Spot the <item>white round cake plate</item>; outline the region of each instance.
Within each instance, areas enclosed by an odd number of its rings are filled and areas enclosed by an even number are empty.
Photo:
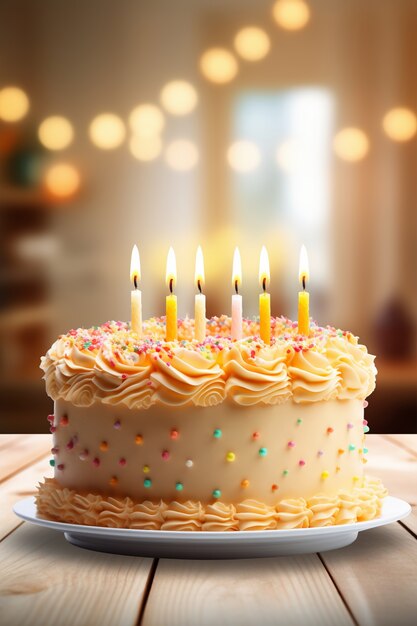
[[[93,526],[84,526],[47,520],[38,517],[34,497],[26,498],[16,503],[13,509],[16,515],[26,521],[34,524],[63,532],[68,542],[80,547],[110,553],[160,558],[203,559],[227,559],[284,556],[325,551],[344,547],[354,542],[361,531],[388,524],[406,517],[411,511],[410,504],[400,499],[390,496],[385,499],[381,516],[373,520],[337,526],[317,528],[257,531],[211,532],[166,531],[109,528]]]

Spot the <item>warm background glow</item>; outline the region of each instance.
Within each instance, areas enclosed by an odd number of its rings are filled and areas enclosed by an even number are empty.
[[[60,163],[50,167],[45,176],[45,185],[48,191],[53,195],[59,198],[68,198],[74,195],[78,191],[80,184],[80,176],[77,170],[72,164]]]
[[[357,128],[346,128],[336,133],[333,144],[335,152],[338,157],[346,161],[350,161],[352,162],[359,161],[365,157],[369,150],[369,142],[368,138],[364,132]]]
[[[150,104],[141,104],[132,110],[129,116],[129,124],[134,134],[142,136],[153,136],[161,133],[165,125],[165,119],[163,113],[156,105]]]
[[[129,143],[129,148],[132,155],[137,159],[141,161],[152,161],[160,155],[162,148],[162,142],[159,136],[148,136],[132,136]]]
[[[165,153],[165,159],[170,168],[177,171],[187,171],[192,169],[196,166],[199,157],[197,147],[190,140],[180,139],[174,141],[167,146]]]
[[[304,28],[310,19],[310,10],[308,4],[303,0],[277,0],[273,7],[273,16],[279,26],[287,30],[294,31]]]
[[[200,68],[205,78],[212,82],[219,84],[224,84],[233,80],[236,76],[238,72],[238,65],[236,60],[232,53],[226,49],[220,48],[213,48],[205,52],[200,59]]]
[[[89,129],[90,139],[96,147],[105,150],[111,150],[119,147],[124,140],[125,136],[125,127],[123,121],[117,115],[110,113],[103,113],[94,118],[90,125]]]
[[[256,27],[245,27],[236,34],[234,41],[234,45],[237,53],[244,59],[248,61],[258,61],[264,58],[268,53],[270,49],[270,40],[266,32],[260,28]]]
[[[398,107],[387,112],[383,119],[383,128],[387,136],[394,141],[403,142],[408,141],[416,135],[417,127],[417,121],[416,114],[408,108]]]
[[[186,81],[180,80],[176,80],[165,85],[161,92],[161,103],[167,112],[177,116],[185,115],[193,111],[197,104],[198,98],[196,90],[191,84]]]
[[[231,167],[237,171],[242,172],[249,172],[257,168],[261,160],[260,151],[256,145],[246,140],[240,140],[230,146],[227,153],[227,158]]]
[[[38,132],[40,141],[48,150],[62,150],[68,147],[72,142],[74,134],[73,128],[69,120],[61,116],[53,116],[48,118],[47,118],[40,124]]]
[[[12,86],[6,87],[0,90],[0,120],[7,122],[15,122],[25,117],[29,109],[29,101],[28,97],[24,91],[17,87]]]

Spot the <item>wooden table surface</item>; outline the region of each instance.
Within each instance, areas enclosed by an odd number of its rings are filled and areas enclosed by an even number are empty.
[[[417,509],[402,522],[362,532],[355,543],[343,549],[311,555],[232,561],[196,561],[141,558],[106,554],[80,549],[69,544],[61,533],[21,522],[11,511],[14,502],[33,493],[36,482],[52,472],[48,463],[51,440],[50,435],[0,435],[0,624],[6,626],[134,626],[193,626],[208,625],[341,626],[345,625],[406,626],[417,623]],[[367,439],[369,451],[368,473],[379,476],[392,494],[417,506],[417,435],[369,435]]]

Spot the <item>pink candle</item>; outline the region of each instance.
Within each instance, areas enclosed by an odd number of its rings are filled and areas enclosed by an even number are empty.
[[[240,254],[238,248],[236,247],[233,260],[232,283],[236,293],[232,295],[232,313],[231,334],[232,340],[238,340],[242,339],[242,296],[237,292],[242,279],[241,262]]]

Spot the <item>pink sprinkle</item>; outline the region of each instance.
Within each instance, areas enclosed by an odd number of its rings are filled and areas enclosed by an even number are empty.
[[[364,400],[363,405],[364,408],[367,408],[369,404],[368,401]]]
[[[171,439],[177,439],[179,437],[179,433],[176,429],[172,429],[170,435]]]
[[[123,467],[125,466],[127,462],[125,458],[120,458],[119,461],[119,465]]]
[[[85,449],[85,450],[80,453],[79,455],[79,459],[83,461],[87,458],[89,454],[88,450]]]
[[[56,428],[55,426],[51,426],[50,428],[50,432],[53,433],[55,433],[57,429]]]
[[[163,450],[162,454],[161,455],[163,460],[168,460],[170,456],[169,451],[167,450]]]
[[[354,425],[352,423],[348,423],[347,426],[348,429],[352,429]]]
[[[151,380],[150,379],[147,383],[147,386],[152,387],[153,384]]]
[[[54,420],[54,415],[52,414],[47,416],[47,420],[52,424]]]
[[[368,422],[365,418],[363,421],[363,425],[368,425]]]
[[[116,420],[114,423],[114,427],[115,429],[119,429],[121,428],[121,424],[120,420]]]
[[[304,466],[306,464],[304,460],[301,459],[299,462],[299,466]]]
[[[127,375],[126,374],[122,374],[121,376],[122,380],[126,380],[127,379]]]
[[[53,454],[57,454],[59,451],[59,447],[54,447],[51,449],[51,453]]]
[[[116,365],[113,359],[111,359],[110,362],[111,367],[113,367],[113,369]]]
[[[94,458],[92,462],[94,466],[94,467],[98,467],[100,464],[100,459],[96,457],[97,458]]]
[[[289,446],[287,447],[294,448],[296,444],[295,443],[294,441],[289,441],[287,445]]]
[[[71,439],[66,445],[67,450],[72,450],[74,447],[74,441]]]
[[[65,464],[58,464],[57,467],[58,470],[63,470],[65,466],[63,465]]]

